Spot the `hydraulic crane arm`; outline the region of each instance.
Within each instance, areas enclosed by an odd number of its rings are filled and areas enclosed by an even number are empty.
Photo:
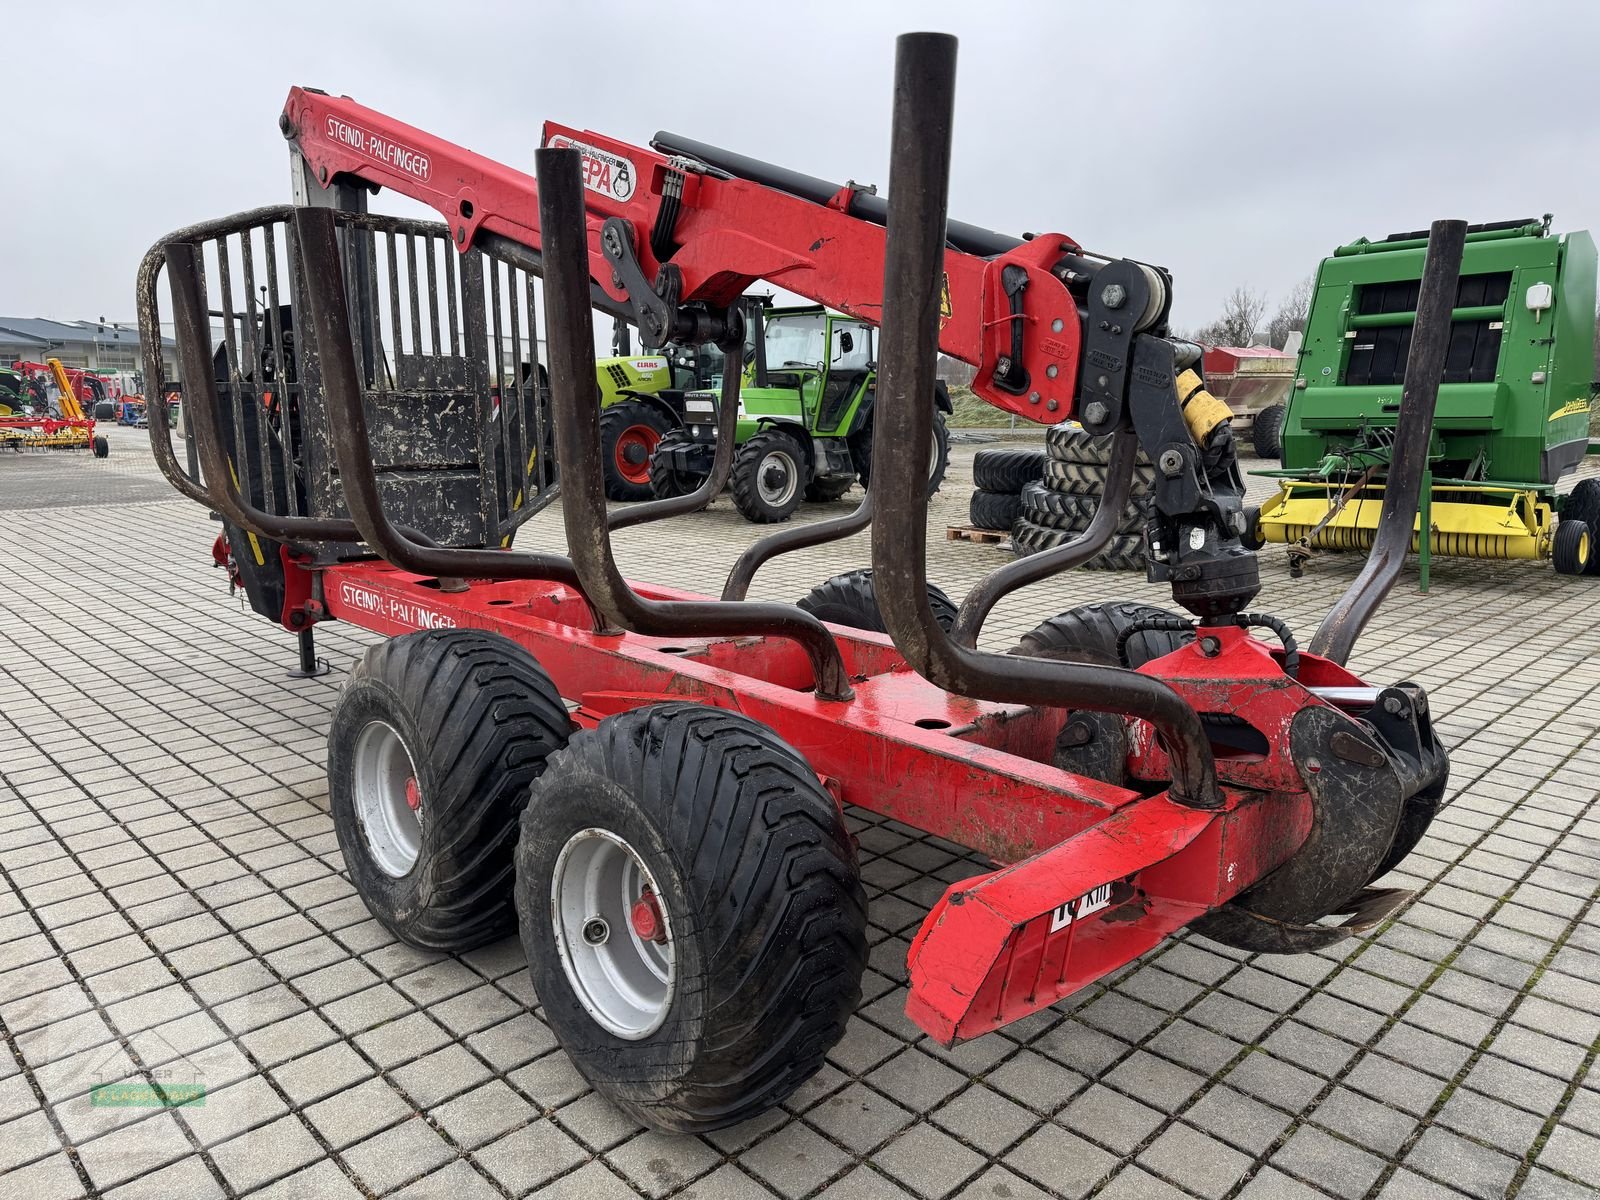
[[[1148,530],[1151,581],[1171,581],[1175,600],[1199,616],[1226,618],[1243,610],[1260,586],[1255,560],[1238,539],[1247,527],[1225,406],[1209,396],[1164,335],[1171,293],[1166,273],[1133,260],[1092,257],[1064,233],[1041,233],[1021,241],[958,222],[946,223],[940,303],[939,348],[976,368],[972,390],[993,406],[1044,424],[1076,417],[1094,434],[1132,427],[1157,474],[1157,519]],[[546,123],[543,145],[581,152],[589,268],[595,305],[637,323],[643,343],[727,341],[738,335],[736,300],[754,283],[765,280],[873,324],[881,324],[887,239],[885,202],[865,188],[828,182],[670,135],[658,135],[655,149],[638,147],[598,134]],[[347,99],[294,87],[279,121],[281,130],[323,188],[342,180],[389,188],[431,206],[445,219],[459,251],[500,240],[514,244],[528,269],[542,271],[536,179]]]
[[[658,135],[659,151],[547,122],[543,144],[583,151],[592,279],[635,318],[646,346],[711,334],[705,326],[760,279],[876,324],[881,318],[885,235],[882,200],[848,184],[824,197],[825,182],[668,135]],[[973,389],[994,406],[1048,424],[1073,415],[1084,348],[1084,311],[1090,282],[1106,265],[1063,234],[1041,234],[1024,241],[953,222],[946,255],[940,348],[977,368]],[[508,238],[537,253],[541,248],[535,178],[343,98],[294,87],[279,125],[325,187],[340,175],[389,188],[431,206],[449,223],[461,251],[486,235]],[[1134,265],[1150,294],[1127,328],[1151,328],[1166,316],[1168,288],[1163,273]]]

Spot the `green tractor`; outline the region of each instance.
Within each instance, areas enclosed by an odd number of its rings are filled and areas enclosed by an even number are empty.
[[[664,434],[684,427],[683,399],[688,390],[715,385],[721,378],[723,355],[714,345],[697,347],[668,344],[660,353],[636,355],[624,354],[597,361],[597,383],[602,404],[601,423],[602,458],[607,497],[613,500],[634,501],[651,498],[650,462]]]
[[[871,469],[872,414],[875,397],[877,330],[869,323],[815,306],[771,308],[753,300],[747,306],[745,361],[730,487],[738,512],[754,523],[786,521],[804,500],[823,502],[839,500],[857,480],[867,487]],[[683,396],[684,426],[663,434],[650,461],[650,484],[656,497],[678,496],[696,488],[711,470],[719,389],[707,388]],[[930,449],[929,495],[937,491],[947,469],[949,444],[945,416],[953,410],[943,383],[937,383],[932,400],[936,407],[934,444]]]

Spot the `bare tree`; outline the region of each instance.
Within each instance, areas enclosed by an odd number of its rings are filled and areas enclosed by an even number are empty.
[[[1221,315],[1209,324],[1192,333],[1192,340],[1208,345],[1249,346],[1267,309],[1264,294],[1239,285],[1225,298]]]
[[[1305,330],[1313,289],[1313,278],[1308,276],[1301,279],[1283,299],[1267,325],[1266,332],[1269,345],[1277,349],[1283,348],[1291,332]]]

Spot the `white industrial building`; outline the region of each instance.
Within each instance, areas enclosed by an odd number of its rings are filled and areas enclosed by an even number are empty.
[[[98,371],[142,371],[139,331],[135,322],[80,321],[64,322],[39,318],[0,317],[0,365],[19,360],[41,362],[50,357],[58,358],[65,366],[87,368]],[[163,370],[168,378],[175,378],[175,343],[169,338],[162,337]]]

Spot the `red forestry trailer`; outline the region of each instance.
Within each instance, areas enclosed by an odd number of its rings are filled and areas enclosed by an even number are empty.
[[[138,278],[145,347],[168,312],[175,325],[198,473],[179,466],[160,404],[150,410],[151,443],[171,483],[224,520],[218,553],[258,610],[296,633],[335,618],[389,635],[355,666],[332,715],[328,759],[331,810],[352,880],[376,917],[408,944],[455,953],[518,928],[547,1021],[594,1087],[654,1128],[705,1131],[776,1105],[816,1070],[854,1012],[866,953],[865,899],[842,806],[857,805],[978,850],[996,867],[952,886],[925,919],[910,951],[908,1014],[941,1043],[974,1037],[1058,1001],[1186,928],[1247,952],[1315,951],[1372,927],[1406,897],[1372,886],[1416,845],[1443,800],[1448,765],[1419,686],[1368,684],[1344,667],[1354,639],[1396,578],[1417,496],[1390,476],[1380,545],[1303,651],[1284,622],[1247,610],[1259,587],[1226,414],[1167,335],[1170,279],[1146,263],[1093,256],[1058,232],[1019,240],[945,219],[956,45],[951,37],[916,34],[899,41],[888,200],[664,134],[649,148],[548,125],[533,179],[342,98],[294,88],[280,121],[298,169],[296,202],[179,230],[151,249]],[[637,323],[644,341],[743,343],[740,294],[763,279],[881,326],[872,487],[853,515],[767,535],[745,551],[716,600],[624,580],[611,549],[612,529],[701,510],[726,482],[741,385],[739,354],[726,356],[714,470],[695,493],[608,512],[603,499],[591,308]],[[975,365],[975,391],[999,407],[1048,423],[1074,416],[1105,441],[1109,476],[1098,516],[1078,539],[985,577],[954,613],[933,607],[925,571],[926,469],[938,349]],[[1008,655],[974,648],[998,598],[1094,556],[1116,529],[1142,448],[1155,470],[1149,578],[1169,582],[1178,611],[1095,604],[1050,618]],[[1397,436],[1396,469],[1422,461],[1448,322],[1462,226],[1434,230]],[[754,573],[775,555],[871,528],[872,570],[830,580],[802,606],[744,600]],[[560,492],[567,553],[511,548],[516,530]],[[368,214],[365,196],[382,186],[432,205],[440,224]],[[540,362],[536,304],[543,303],[549,351]],[[162,364],[149,353],[145,375],[159,395]]]

